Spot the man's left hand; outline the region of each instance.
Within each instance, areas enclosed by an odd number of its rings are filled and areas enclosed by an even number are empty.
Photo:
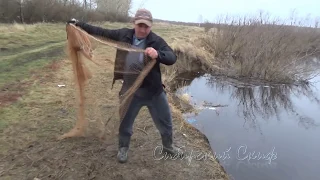
[[[154,48],[150,47],[148,47],[147,49],[146,47],[145,54],[146,55],[147,55],[151,57],[152,59],[156,59],[158,57],[158,53]]]

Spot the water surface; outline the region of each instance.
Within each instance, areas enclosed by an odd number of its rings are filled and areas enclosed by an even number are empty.
[[[320,77],[314,78],[310,85],[298,86],[277,85],[273,86],[258,85],[248,86],[234,82],[229,79],[207,76],[201,76],[192,80],[190,85],[177,91],[179,92],[188,92],[192,97],[192,103],[198,104],[203,101],[207,101],[214,104],[227,105],[224,107],[220,107],[202,110],[198,115],[191,116],[189,115],[185,118],[206,135],[216,156],[227,172],[233,176],[233,179],[240,180],[289,180],[320,179],[318,174],[320,165],[320,118],[320,91]]]

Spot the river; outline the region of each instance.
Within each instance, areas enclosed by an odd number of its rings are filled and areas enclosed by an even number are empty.
[[[313,78],[309,86],[300,86],[276,85],[272,86],[260,85],[247,86],[229,79],[206,75],[202,75],[193,79],[189,85],[178,90],[177,93],[187,92],[191,97],[191,103],[198,104],[203,101],[224,106],[204,109],[199,114],[185,114],[186,121],[194,126],[206,135],[210,143],[214,155],[229,174],[236,180],[290,180],[319,179],[320,155],[319,157],[320,147],[320,90],[320,77]]]

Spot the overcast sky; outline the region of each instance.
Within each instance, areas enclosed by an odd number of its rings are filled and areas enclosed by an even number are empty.
[[[290,14],[291,10],[296,9],[299,16],[306,16],[309,14],[313,17],[320,17],[320,0],[191,0],[133,0],[133,4],[132,11],[135,12],[138,7],[142,4],[144,5],[142,7],[149,9],[153,14],[154,18],[161,19],[178,21],[191,22],[198,22],[200,14],[202,15],[202,19],[211,21],[215,19],[216,16],[220,14],[235,14],[254,13],[261,9],[266,11],[275,16],[283,18],[288,18]]]

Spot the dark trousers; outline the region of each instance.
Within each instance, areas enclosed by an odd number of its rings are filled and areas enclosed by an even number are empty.
[[[133,131],[132,129],[134,121],[138,114],[140,110],[143,106],[147,107],[156,126],[160,133],[161,137],[172,137],[172,117],[170,109],[167,98],[166,94],[163,90],[159,95],[152,96],[148,96],[144,95],[146,93],[136,93],[133,98],[126,114],[120,125],[119,130],[119,147],[129,147],[130,139],[132,135]]]

